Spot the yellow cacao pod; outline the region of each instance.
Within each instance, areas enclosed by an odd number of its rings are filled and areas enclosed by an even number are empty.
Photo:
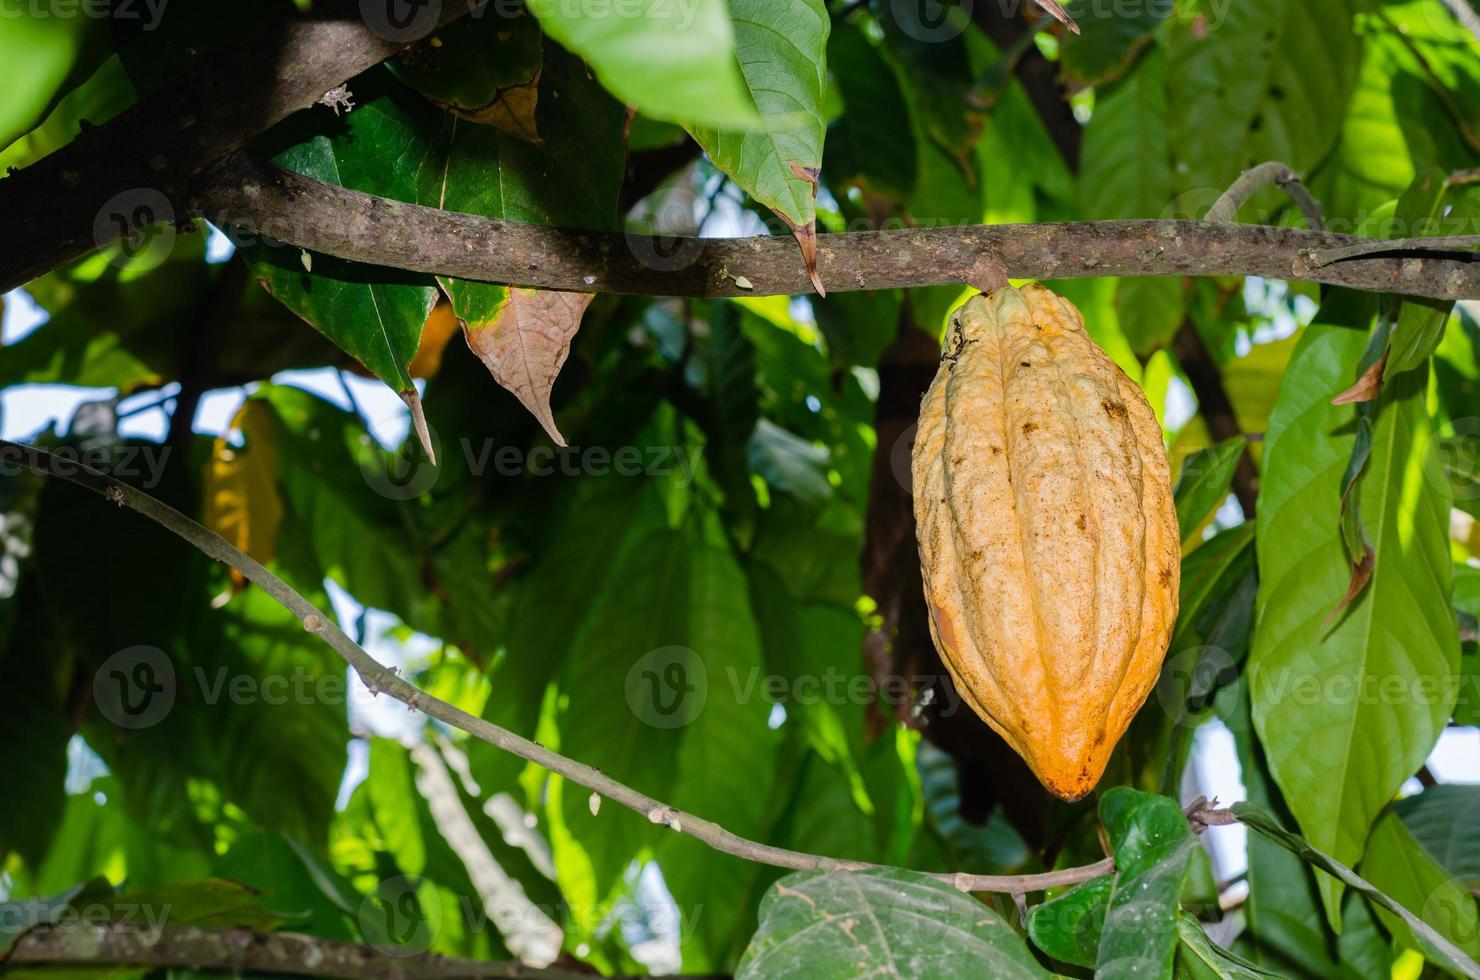
[[[1007,287],[972,299],[954,316],[940,367],[923,401],[913,454],[913,494],[924,583],[934,641],[966,702],[1021,755],[1050,792],[1066,800],[1080,799],[1096,785],[1116,744],[1157,681],[1178,608],[1180,561],[1179,535],[1161,430],[1142,392],[1088,336],[1079,310],[1043,286]]]

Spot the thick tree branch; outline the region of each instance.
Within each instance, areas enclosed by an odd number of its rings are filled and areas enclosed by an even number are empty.
[[[342,19],[290,20],[267,24],[231,48],[200,55],[186,73],[103,125],[84,131],[78,138],[37,163],[0,180],[0,239],[8,243],[4,279],[15,286],[117,239],[120,230],[110,211],[128,221],[147,201],[136,194],[148,188],[175,205],[179,217],[190,179],[290,114],[318,103],[327,91],[395,54],[406,43],[386,39],[350,15],[358,6],[345,3]],[[447,23],[484,1],[454,0],[441,5],[440,23]]]
[[[305,629],[322,639],[352,667],[372,694],[385,694],[448,725],[542,767],[648,818],[651,822],[694,837],[718,851],[755,862],[792,870],[866,870],[880,865],[800,852],[745,839],[714,823],[656,800],[591,767],[566,757],[426,693],[375,660],[326,616],[268,569],[207,528],[159,500],[98,471],[31,446],[0,440],[0,474],[21,466],[43,475],[54,476],[98,493],[119,506],[127,506],[180,537],[206,555],[235,568],[300,619]],[[930,875],[963,891],[1023,894],[1080,882],[1114,871],[1113,861],[1107,858],[1094,864],[1031,875],[994,876],[963,873],[941,873]]]
[[[202,187],[201,206],[214,222],[238,225],[298,247],[364,263],[475,280],[557,290],[679,296],[797,295],[811,292],[810,281],[789,234],[738,239],[650,238],[644,235],[571,231],[452,212],[379,198],[237,158]],[[1419,242],[1406,247],[1385,243],[1390,254],[1317,264],[1310,257],[1316,253],[1370,242],[1356,237],[1268,226],[1223,225],[1200,221],[1101,221],[914,229],[818,235],[819,269],[829,290],[849,291],[974,282],[995,261],[1012,277],[1036,279],[1134,275],[1247,275],[1308,280],[1361,289],[1446,299],[1480,298],[1480,255],[1446,251],[1442,257],[1425,257]],[[14,284],[13,265],[0,257],[0,283]]]
[[[174,967],[345,980],[507,980],[511,978],[539,978],[543,980],[585,980],[589,975],[556,968],[535,968],[516,962],[484,962],[431,955],[393,956],[369,946],[293,933],[177,926],[152,927],[72,924],[39,926],[18,938],[3,961],[9,963]]]

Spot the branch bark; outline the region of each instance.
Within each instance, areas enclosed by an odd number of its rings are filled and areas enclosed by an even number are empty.
[[[812,286],[790,234],[734,239],[656,238],[634,234],[582,232],[513,222],[388,200],[264,166],[239,156],[204,182],[198,199],[208,218],[299,247],[373,265],[519,286],[570,291],[706,297],[807,294]],[[829,290],[844,291],[971,283],[998,261],[1010,277],[1035,279],[1133,275],[1248,275],[1315,281],[1358,289],[1446,299],[1480,298],[1480,257],[1447,250],[1433,258],[1421,243],[1384,243],[1385,254],[1315,264],[1313,254],[1371,243],[1358,237],[1269,226],[1225,225],[1199,221],[1139,220],[979,226],[853,232],[818,236],[818,266]],[[0,263],[0,291],[16,284],[14,256]]]
[[[371,657],[327,616],[261,564],[192,519],[150,495],[81,464],[23,444],[0,439],[0,473],[13,472],[18,465],[40,474],[57,477],[99,494],[115,504],[128,507],[180,537],[207,556],[235,568],[301,620],[305,630],[321,638],[351,666],[372,694],[384,694],[448,725],[542,767],[648,818],[650,822],[693,837],[718,851],[763,864],[794,870],[852,871],[882,867],[866,862],[839,859],[781,848],[742,838],[721,826],[646,795],[591,767],[562,755],[426,693]],[[1024,894],[1077,883],[1115,871],[1112,858],[1092,864],[1038,874],[1001,876],[938,872],[930,876],[966,892]]]
[[[327,91],[395,54],[406,44],[381,37],[363,23],[345,16],[340,19],[288,20],[266,25],[229,49],[201,54],[183,75],[101,126],[84,131],[72,142],[33,165],[0,180],[0,240],[10,243],[4,265],[7,290],[119,238],[114,212],[128,221],[144,199],[134,199],[142,188],[156,191],[172,204],[180,219],[191,179],[291,113],[318,103]],[[442,5],[439,23],[451,22],[483,1],[457,0]]]
[[[1297,174],[1284,163],[1271,161],[1245,171],[1212,206],[1205,217],[1207,221],[1218,223],[1231,223],[1236,220],[1239,209],[1263,188],[1273,185],[1282,188],[1299,207],[1309,229],[1323,232],[1325,225],[1321,210]]]
[[[265,933],[240,929],[222,929],[191,926],[133,927],[71,923],[64,925],[41,925],[20,936],[3,959],[4,963],[115,965],[191,968],[347,980],[507,980],[511,978],[539,978],[543,980],[589,980],[589,975],[556,968],[535,968],[516,962],[485,962],[432,955],[395,956],[369,946],[286,932]]]

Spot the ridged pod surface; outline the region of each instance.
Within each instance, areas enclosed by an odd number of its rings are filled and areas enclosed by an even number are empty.
[[[1180,541],[1161,430],[1142,392],[1089,337],[1078,309],[1043,286],[1031,285],[974,297],[955,315],[945,341],[945,355],[923,402],[913,453],[913,494],[924,583],[935,643],[966,702],[1024,758],[1047,789],[1065,800],[1080,799],[1096,785],[1114,747],[1157,681],[1179,605]]]

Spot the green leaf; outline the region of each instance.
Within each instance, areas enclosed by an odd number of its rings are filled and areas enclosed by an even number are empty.
[[[1177,92],[1170,117],[1170,139],[1182,190],[1222,191],[1245,169],[1269,160],[1282,161],[1301,174],[1311,170],[1334,145],[1356,77],[1362,44],[1352,25],[1359,0],[1250,0],[1224,8],[1224,16],[1214,24],[1201,15],[1202,31],[1188,21],[1174,36],[1167,68],[1168,91]]]
[[[792,495],[804,503],[818,503],[833,493],[825,472],[830,454],[826,447],[816,445],[775,424],[768,419],[762,417],[751,437],[748,447],[749,467],[779,491]]]
[[[1256,980],[1261,977],[1282,977],[1277,973],[1267,971],[1212,942],[1200,924],[1186,913],[1180,913],[1177,922],[1179,944],[1177,954],[1178,976],[1184,974],[1197,980],[1208,978],[1215,980]]]
[[[1115,875],[1105,875],[1079,884],[1054,898],[1030,909],[1027,920],[1027,932],[1034,944],[1053,959],[1079,966],[1092,968],[1096,965],[1106,912],[1115,883]]]
[[[1300,857],[1304,861],[1340,880],[1343,884],[1363,894],[1376,905],[1394,915],[1439,957],[1441,964],[1465,977],[1480,978],[1480,964],[1407,909],[1358,875],[1347,866],[1314,847],[1299,835],[1286,830],[1266,811],[1254,804],[1245,802],[1232,805],[1232,811],[1241,822]]]
[[[1099,94],[1094,112],[1084,132],[1078,204],[1086,217],[1099,219],[1154,218],[1162,216],[1172,203],[1172,167],[1167,118],[1168,114],[1167,61],[1161,50],[1153,50],[1142,59],[1131,73]]]
[[[474,16],[462,17],[438,30],[435,43],[425,43],[406,50],[385,64],[400,78],[437,105],[473,123],[492,126],[514,136],[538,142],[541,137],[536,122],[542,59],[542,35],[537,21],[520,7],[514,8],[513,16],[505,16],[505,8],[486,8]]]
[[[767,892],[760,909],[761,923],[736,971],[737,980],[801,980],[841,980],[870,970],[904,978],[940,978],[958,976],[966,964],[979,975],[1007,980],[1051,976],[1036,961],[1019,935],[990,908],[936,880],[909,871],[879,870],[862,872],[801,872],[785,877]]]
[[[356,930],[350,924],[362,898],[352,885],[304,846],[278,834],[254,833],[236,842],[213,866],[212,875],[237,881],[252,888],[257,902],[263,908],[295,920],[292,927],[296,931],[331,939],[354,940],[358,938]]]
[[[422,329],[436,299],[437,289],[429,276],[351,263],[326,255],[310,255],[290,246],[259,244],[241,251],[266,290],[404,397],[416,398],[409,366],[418,349]],[[360,101],[355,110],[342,117],[306,114],[274,133],[289,144],[272,156],[273,163],[291,171],[355,190],[403,201],[416,201],[416,168],[426,156],[428,135],[436,120],[436,111],[399,86],[385,73],[370,73],[351,83]]]
[[[753,128],[761,122],[738,69],[736,39],[724,0],[693,0],[682,5],[661,0],[643,0],[614,9],[549,0],[532,0],[527,4],[549,36],[588,62],[603,85],[619,99],[655,119],[735,129]]]
[[[1419,844],[1396,813],[1388,812],[1375,825],[1360,868],[1363,875],[1372,885],[1417,916],[1473,959],[1480,959],[1480,916],[1475,897],[1464,883],[1441,865]],[[1426,946],[1424,938],[1414,934],[1401,918],[1379,906],[1375,911],[1383,926],[1406,947],[1418,949],[1436,963],[1444,964],[1444,952]]]
[[[1452,875],[1457,877],[1470,887],[1480,885],[1480,785],[1441,784],[1400,800],[1394,810],[1419,844]]]
[[[1415,371],[1389,382],[1378,412],[1370,464],[1360,490],[1361,511],[1377,555],[1371,582],[1333,625],[1323,622],[1347,590],[1351,571],[1342,542],[1337,501],[1354,440],[1351,408],[1328,404],[1350,382],[1367,340],[1370,307],[1350,294],[1336,294],[1303,335],[1282,386],[1266,440],[1257,536],[1261,579],[1254,644],[1249,667],[1254,722],[1285,801],[1313,844],[1347,863],[1360,859],[1371,823],[1405,779],[1421,765],[1451,712],[1459,644],[1449,600],[1448,491],[1423,477],[1429,420],[1425,404],[1427,373]],[[1339,928],[1340,882],[1318,877],[1328,917]]]
[[[1177,942],[1177,912],[1191,854],[1197,843],[1180,808],[1171,799],[1116,786],[1105,793],[1100,802],[1100,818],[1113,849],[1117,869],[1100,939],[1096,975],[1108,978],[1157,976],[1170,978]]]
[[[0,110],[0,150],[6,149],[17,139],[38,125],[68,91],[91,73],[105,55],[107,25],[96,16],[84,16],[74,10],[70,16],[26,5],[22,0],[0,1],[0,54],[10,80],[6,100]]]
[[[747,193],[786,220],[793,230],[806,229],[815,223],[815,177],[821,166],[826,121],[823,106],[826,72],[825,63],[830,21],[822,0],[797,0],[786,5],[760,0],[730,0],[739,63],[748,94],[765,125],[757,132],[726,132],[721,127],[690,124],[689,131],[717,167],[733,178]]]
[[[1186,318],[1187,299],[1185,281],[1179,277],[1130,277],[1120,279],[1117,284],[1116,309],[1121,327],[1137,354],[1146,357],[1169,345]]]
[[[1466,193],[1454,193],[1443,173],[1436,168],[1426,168],[1399,200],[1395,218],[1396,233],[1411,237],[1465,234],[1480,217],[1480,195],[1473,190]],[[1390,339],[1385,377],[1390,378],[1399,373],[1423,365],[1440,345],[1454,302],[1429,299],[1409,298],[1404,299]]]
[[[20,935],[34,926],[56,922],[80,905],[111,899],[115,890],[107,878],[96,877],[78,883],[56,894],[30,899],[24,902],[6,901],[0,904],[0,954],[6,953]]]
[[[618,192],[625,174],[624,108],[601,89],[578,59],[551,45],[538,77],[539,105],[533,116],[543,143],[538,146],[494,128],[446,116],[416,170],[415,200],[426,206],[524,222],[594,230],[615,230]],[[473,328],[493,321],[509,293],[505,286],[443,277],[437,280],[450,299],[457,318]]]
[[[1175,501],[1184,549],[1196,540],[1210,515],[1220,507],[1228,495],[1235,470],[1247,444],[1243,437],[1234,437],[1205,450],[1201,450],[1190,456],[1183,462],[1175,492]]]
[[[831,124],[827,134],[827,176],[831,187],[855,181],[874,193],[905,202],[913,193],[919,171],[912,119],[895,75],[877,48],[862,31],[845,21],[833,26],[827,45],[827,63],[844,102],[843,114]]]
[[[1064,73],[1081,85],[1098,85],[1121,77],[1151,40],[1157,29],[1173,13],[1173,0],[1162,0],[1140,4],[1122,10],[1093,3],[1089,0],[1077,0],[1067,5],[1067,10],[1080,26],[1080,34],[1065,32],[1060,39],[1060,60]]]

